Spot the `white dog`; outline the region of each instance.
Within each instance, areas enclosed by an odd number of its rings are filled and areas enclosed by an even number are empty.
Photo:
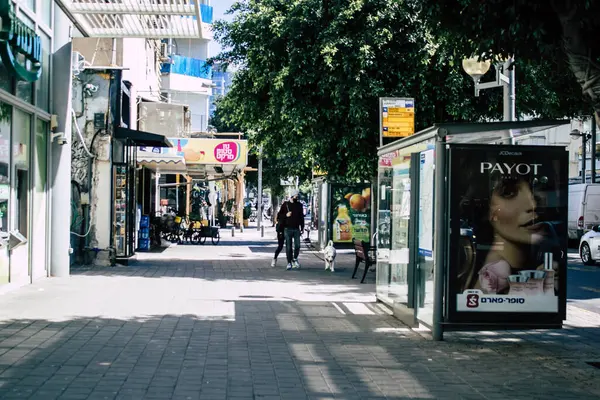
[[[333,244],[333,240],[329,240],[328,244],[323,251],[324,253],[325,266],[325,270],[331,270],[331,272],[335,272],[335,266],[336,250]]]

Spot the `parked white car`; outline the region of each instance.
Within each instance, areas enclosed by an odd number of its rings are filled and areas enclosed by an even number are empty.
[[[594,225],[592,229],[583,235],[580,241],[579,249],[579,253],[583,263],[586,265],[592,265],[598,260],[600,260],[600,225]]]

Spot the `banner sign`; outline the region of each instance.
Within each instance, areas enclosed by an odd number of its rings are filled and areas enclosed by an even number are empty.
[[[186,138],[171,138],[167,139],[172,143],[173,148],[162,148],[162,153],[185,157],[186,165],[203,164],[232,164],[246,166],[247,160],[248,145],[246,140],[236,140],[226,139],[222,140],[216,139]]]
[[[359,184],[346,186],[337,184],[332,184],[331,191],[331,225],[332,239],[334,243],[352,243],[353,239],[370,242],[371,210],[371,188],[370,184]]]
[[[567,259],[568,163],[566,150],[556,147],[451,145],[450,150],[450,207],[451,235],[450,244],[449,297],[456,299],[454,311],[462,313],[557,313],[561,311],[561,303],[565,303],[565,283]]]

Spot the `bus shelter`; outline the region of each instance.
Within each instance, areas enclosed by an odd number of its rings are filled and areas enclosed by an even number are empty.
[[[454,330],[560,328],[566,317],[567,230],[568,192],[568,150],[570,120],[517,122],[440,124],[379,148],[378,155],[377,220],[377,266],[376,289],[378,300],[388,304],[399,318],[411,324],[422,324],[432,329],[434,340],[442,340],[444,331]]]

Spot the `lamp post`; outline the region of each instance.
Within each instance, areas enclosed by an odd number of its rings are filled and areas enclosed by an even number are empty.
[[[593,136],[589,133],[581,133],[578,129],[574,129],[569,135],[574,139],[581,138],[582,142],[582,183],[586,183],[587,179],[586,178],[586,144]],[[592,171],[595,176],[595,165],[592,166]],[[595,160],[592,160],[592,163],[595,163]],[[591,181],[594,182],[595,178]],[[595,143],[592,144],[595,146]]]
[[[487,60],[479,61],[478,57],[469,58],[462,61],[462,65],[465,72],[473,79],[475,86],[475,96],[478,97],[481,90],[499,87],[503,87],[504,94],[503,121],[516,121],[516,109],[515,105],[516,101],[514,57],[511,56],[502,62],[495,63],[496,77],[495,81],[480,83],[481,77],[487,73],[492,65],[491,61]]]

